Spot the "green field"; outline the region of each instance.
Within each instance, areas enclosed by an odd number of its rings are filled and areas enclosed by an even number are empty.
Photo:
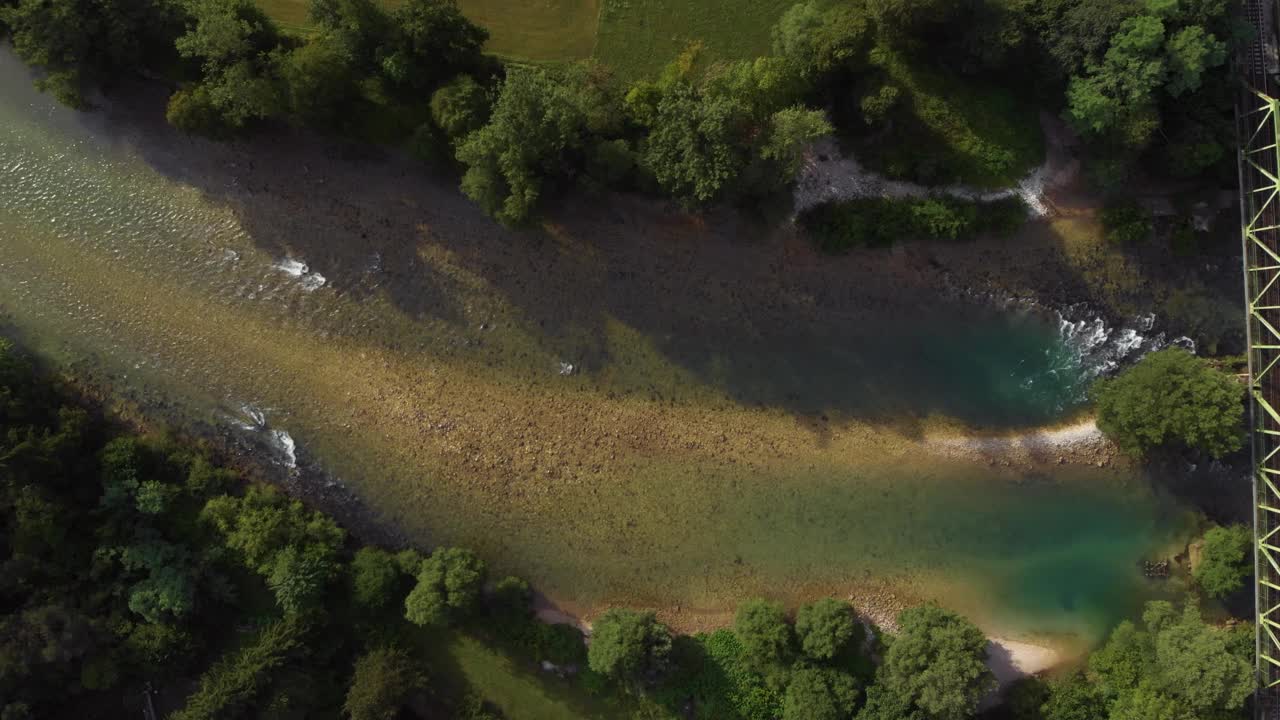
[[[634,79],[655,74],[691,43],[701,43],[704,59],[735,59],[752,58],[769,53],[771,30],[776,21],[797,0],[602,0],[595,57],[614,68],[624,79]]]
[[[487,29],[491,35],[486,49],[497,55],[536,61],[565,61],[590,57],[594,48],[600,0],[536,0],[514,3],[509,0],[459,0],[459,5],[466,16]],[[308,18],[309,0],[260,0],[259,4],[274,19],[285,27],[296,30],[307,30],[310,26]],[[391,9],[399,4],[399,0],[379,0]]]
[[[593,697],[577,686],[530,667],[526,667],[468,635],[456,635],[447,646],[447,653],[455,668],[469,687],[500,708],[503,717],[513,720],[663,720],[671,716],[653,704],[620,699],[616,697]]]
[[[628,80],[654,74],[678,55],[689,43],[701,42],[705,58],[732,59],[755,57],[769,52],[771,26],[795,0],[702,0],[694,3],[683,0],[533,0],[525,3],[508,0],[458,0],[465,15],[487,29],[491,35],[487,49],[496,55],[539,62],[576,60],[596,56]],[[309,29],[309,0],[259,0],[264,10],[280,24],[296,31]],[[380,0],[388,7],[395,7],[401,0]]]

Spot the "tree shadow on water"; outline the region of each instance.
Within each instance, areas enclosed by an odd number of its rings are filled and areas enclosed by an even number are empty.
[[[244,140],[221,143],[183,136],[164,122],[162,89],[142,86],[103,111],[76,116],[96,137],[126,145],[162,175],[198,189],[210,202],[233,209],[251,242],[276,259],[296,259],[326,278],[326,285],[356,301],[382,296],[409,319],[441,321],[468,332],[483,324],[515,325],[527,331],[547,353],[574,365],[610,392],[641,394],[659,402],[679,401],[702,385],[737,404],[785,409],[822,437],[844,417],[890,425],[909,435],[920,434],[919,419],[936,413],[973,424],[1027,424],[1046,420],[1016,397],[999,394],[1000,372],[986,372],[983,356],[967,359],[969,310],[943,297],[921,254],[869,251],[839,258],[820,257],[790,229],[765,227],[742,213],[722,209],[695,216],[643,197],[570,195],[540,229],[508,230],[487,218],[456,189],[456,178],[434,176],[419,164],[387,151],[279,128]],[[479,319],[470,310],[475,301],[497,299],[511,316]]]

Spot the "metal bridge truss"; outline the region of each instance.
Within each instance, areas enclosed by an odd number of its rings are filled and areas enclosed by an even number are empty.
[[[1239,119],[1241,139],[1240,176],[1241,181],[1245,284],[1248,317],[1249,383],[1254,461],[1255,529],[1255,556],[1257,584],[1258,671],[1259,681],[1258,708],[1263,717],[1280,716],[1280,653],[1280,410],[1276,406],[1280,399],[1280,147],[1280,101],[1254,88],[1247,89]]]

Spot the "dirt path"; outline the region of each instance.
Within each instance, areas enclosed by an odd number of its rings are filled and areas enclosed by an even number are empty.
[[[814,144],[799,175],[794,192],[794,205],[797,212],[830,200],[879,197],[892,198],[943,196],[988,202],[1019,196],[1036,218],[1053,214],[1054,203],[1050,198],[1051,192],[1072,184],[1079,174],[1080,164],[1072,150],[1077,141],[1060,119],[1048,113],[1041,113],[1040,120],[1046,141],[1046,161],[1012,187],[990,190],[961,185],[928,187],[909,182],[890,179],[864,168],[856,159],[842,155],[835,138],[826,138]]]

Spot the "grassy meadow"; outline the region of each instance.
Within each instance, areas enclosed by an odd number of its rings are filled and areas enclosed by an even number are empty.
[[[728,60],[752,58],[769,53],[772,26],[796,0],[602,0],[595,56],[615,70],[622,79],[632,80],[655,75],[690,44],[699,43],[703,60]]]
[[[539,62],[568,61],[589,57],[593,51],[600,0],[537,0],[513,3],[508,0],[459,0],[459,5],[465,16],[489,30],[490,38],[487,49],[495,55]],[[282,26],[295,31],[307,31],[312,27],[308,17],[310,0],[258,0],[262,8]],[[400,0],[379,0],[385,7],[395,8]]]
[[[883,47],[872,51],[872,65],[883,73],[887,82],[901,89],[906,118],[892,135],[893,142],[878,140],[859,150],[858,155],[872,167],[892,176],[917,178],[934,183],[957,182],[991,188],[1013,185],[1044,159],[1045,148],[1035,104],[1002,86],[969,77],[963,78],[906,58]]]

